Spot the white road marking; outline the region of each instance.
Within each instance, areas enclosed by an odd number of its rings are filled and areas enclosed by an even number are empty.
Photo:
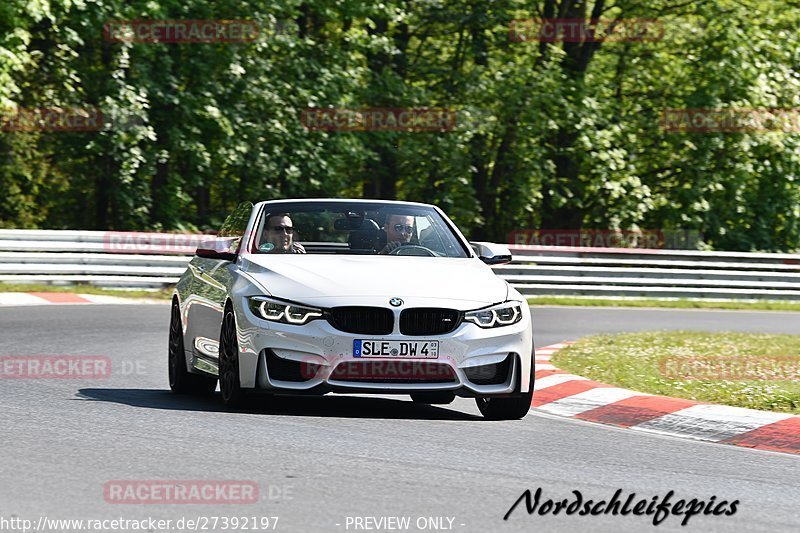
[[[569,374],[556,374],[535,380],[534,387],[534,391],[540,390],[574,380],[587,380],[587,378]]]
[[[31,305],[36,305],[47,304],[50,303],[46,300],[37,296],[25,293],[0,293],[0,306]]]
[[[695,405],[631,427],[634,429],[683,436],[712,441],[718,441],[725,440],[772,423],[795,416],[787,413],[778,413],[727,406],[717,405],[701,404]]]
[[[599,387],[538,406],[538,408],[554,414],[565,416],[574,416],[593,409],[620,401],[633,396],[638,396],[642,393],[619,388]]]

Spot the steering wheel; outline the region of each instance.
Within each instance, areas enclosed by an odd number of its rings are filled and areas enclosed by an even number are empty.
[[[386,255],[419,256],[423,256],[436,257],[437,255],[434,251],[424,246],[412,244],[404,244],[399,246]],[[400,253],[405,250],[406,251],[410,251],[413,253]],[[418,250],[423,252],[422,254],[413,252]]]

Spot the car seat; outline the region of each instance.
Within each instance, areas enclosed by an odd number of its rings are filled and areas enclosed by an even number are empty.
[[[371,219],[365,218],[362,222],[360,228],[351,232],[348,238],[348,242],[351,250],[360,253],[374,253],[376,249],[376,244],[379,234],[383,233],[377,223]]]

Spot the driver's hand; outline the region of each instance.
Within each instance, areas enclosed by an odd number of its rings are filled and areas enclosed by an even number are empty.
[[[388,254],[400,247],[404,244],[398,241],[393,241],[388,243],[384,246],[384,248],[378,253],[381,254]]]

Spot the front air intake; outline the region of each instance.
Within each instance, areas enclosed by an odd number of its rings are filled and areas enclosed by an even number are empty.
[[[267,369],[269,376],[272,380],[292,382],[304,382],[314,378],[321,365],[310,362],[303,362],[282,358],[275,354],[270,348],[265,351]]]
[[[514,356],[513,354],[509,354],[504,360],[498,363],[485,365],[476,366],[465,368],[463,370],[468,380],[476,385],[497,385],[505,383],[508,378]]]

